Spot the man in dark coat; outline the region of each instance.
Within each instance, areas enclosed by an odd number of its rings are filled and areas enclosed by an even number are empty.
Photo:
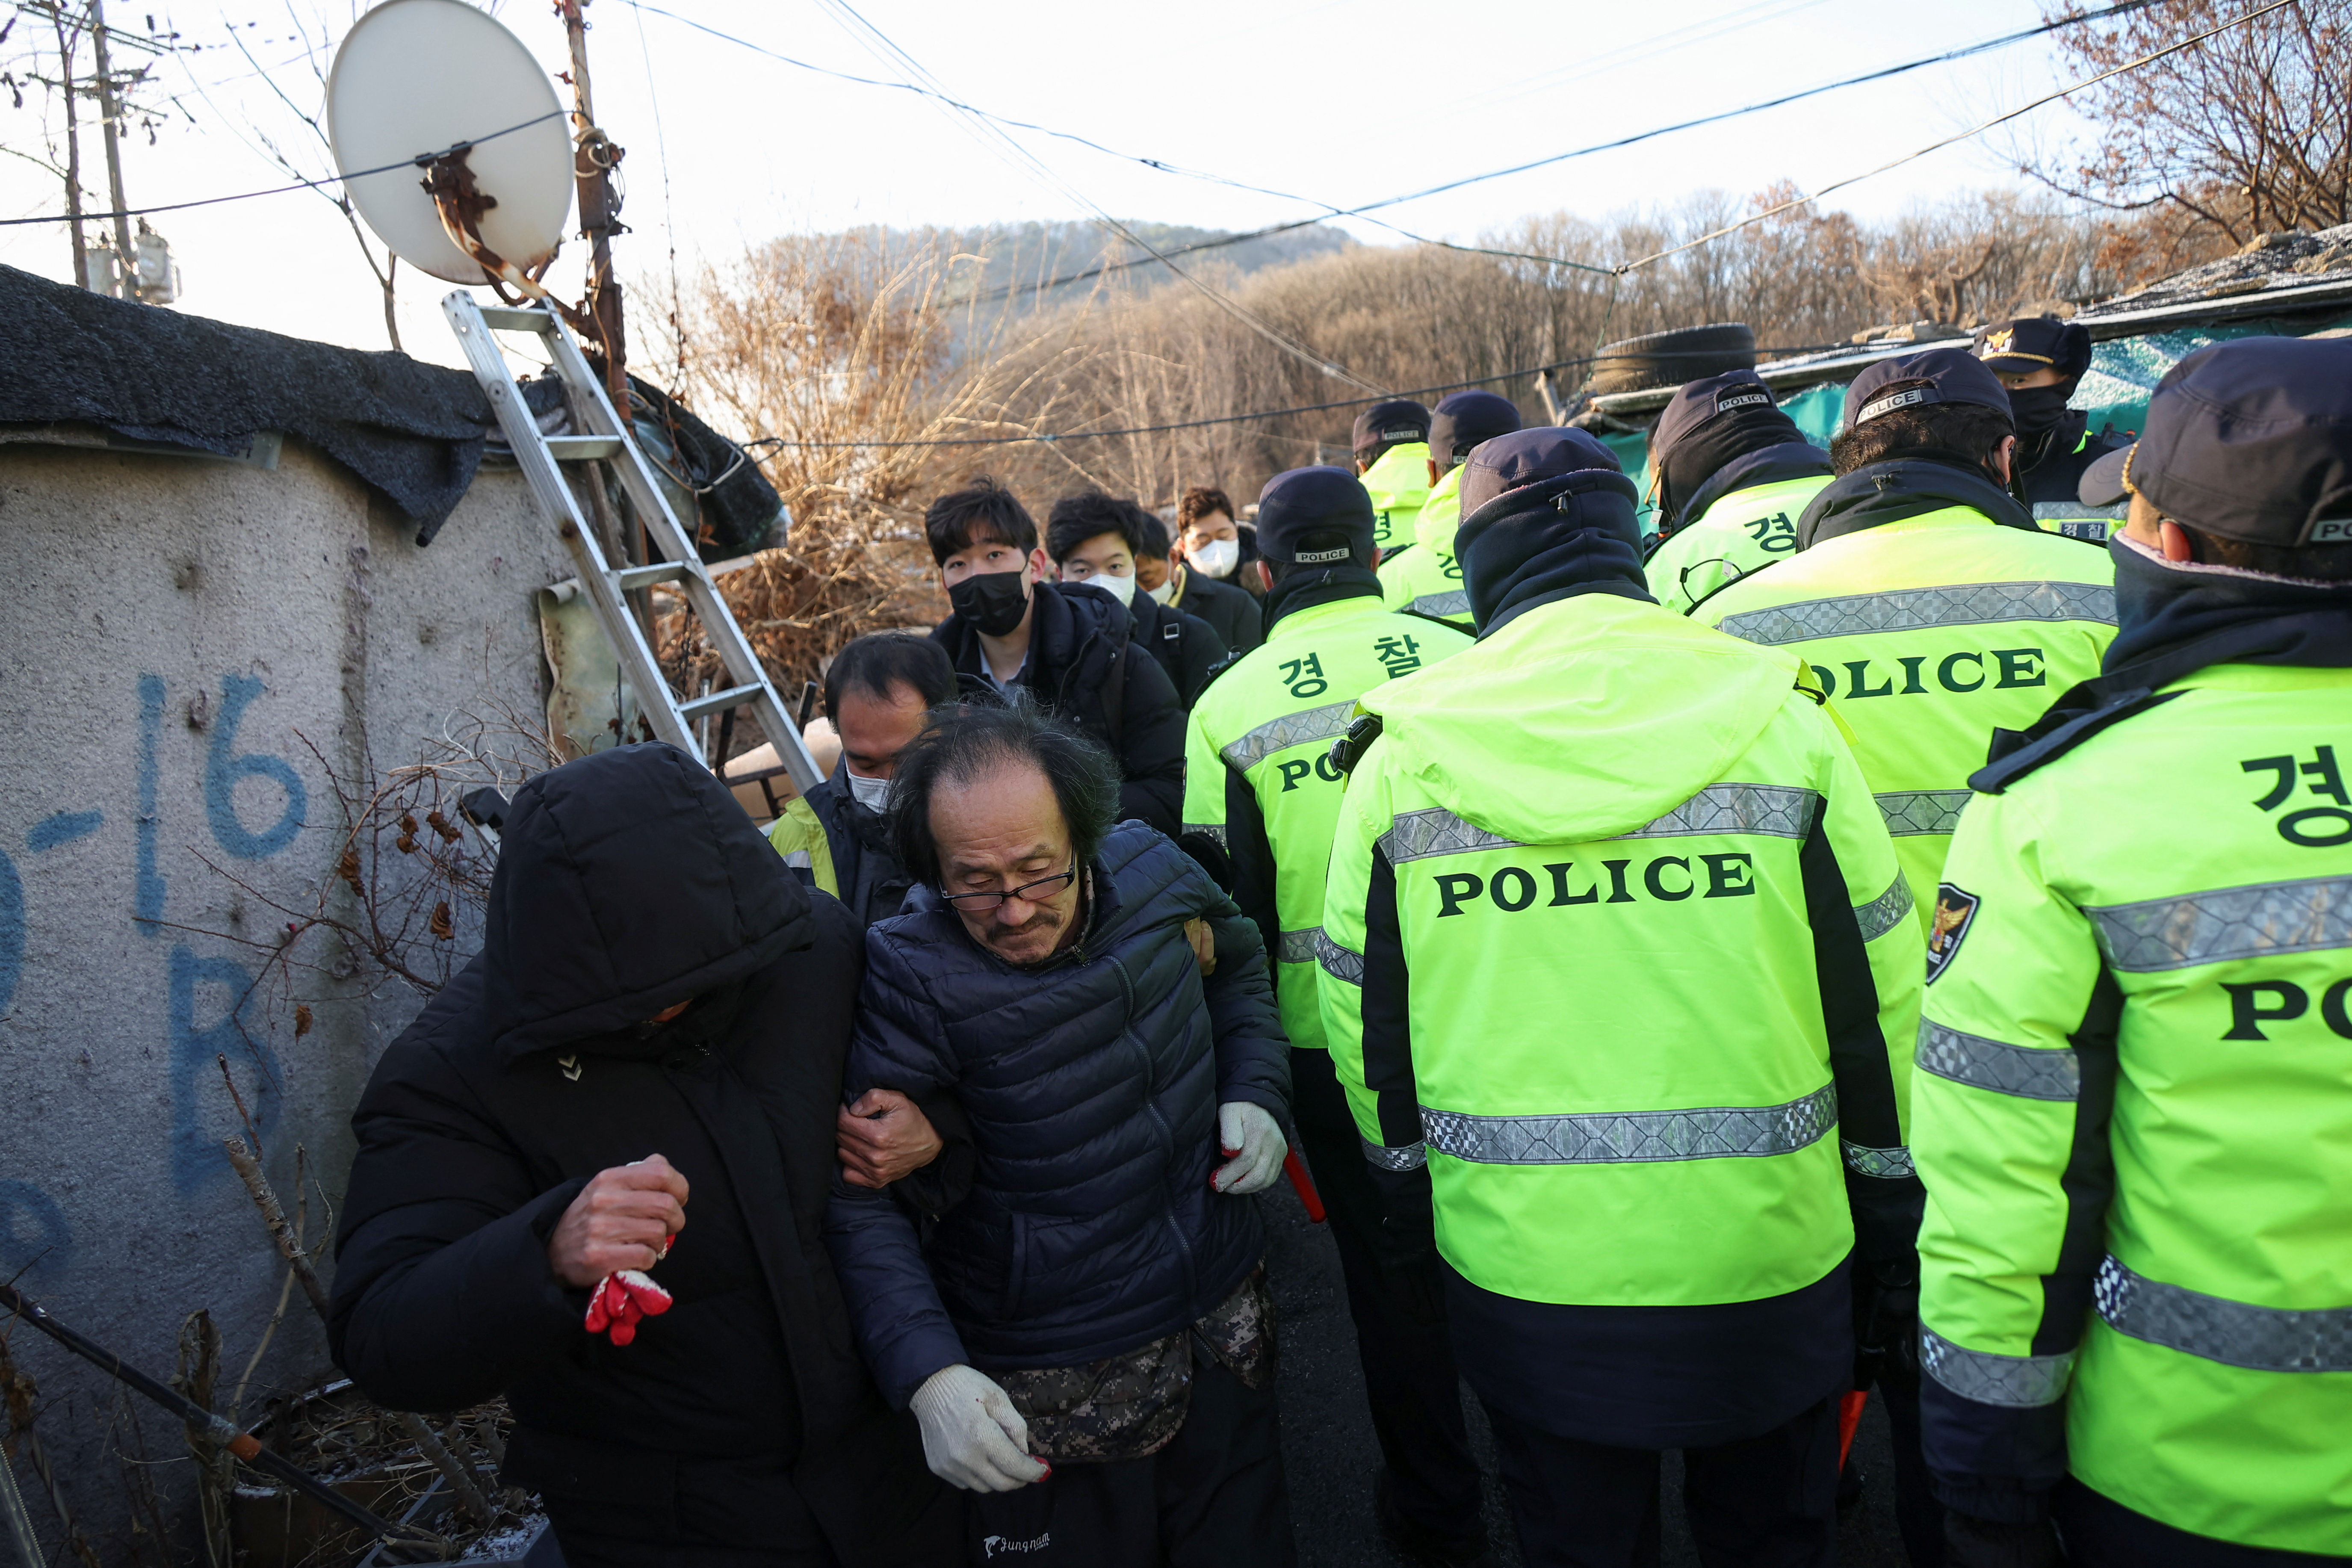
[[[925,878],[908,914],[868,929],[866,978],[845,1092],[888,1087],[918,1098],[951,1088],[969,1117],[978,1173],[926,1240],[890,1195],[838,1184],[826,1229],[864,1352],[892,1405],[914,1406],[933,1471],[971,1491],[976,1553],[1035,1565],[1169,1563],[1179,1568],[1250,1568],[1294,1562],[1274,1390],[1274,1330],[1254,1194],[1276,1178],[1286,1148],[1289,1061],[1256,929],[1187,856],[1147,826],[1112,823],[1115,784],[1099,749],[1027,710],[975,710],[944,720],[901,755],[893,817],[904,861]]]
[[[1263,614],[1258,599],[1241,588],[1192,571],[1187,564],[1171,563],[1171,542],[1167,522],[1146,511],[1136,521],[1140,542],[1136,548],[1137,575],[1139,585],[1154,601],[1193,616],[1209,625],[1234,655],[1253,651],[1263,640]]]
[[[934,501],[925,514],[925,533],[954,612],[930,634],[950,654],[967,700],[1011,703],[1022,696],[1106,749],[1117,761],[1121,780],[1119,813],[1171,835],[1177,833],[1183,779],[1184,713],[1174,685],[1154,659],[1139,656],[1130,642],[1131,621],[1098,594],[1065,594],[1045,579],[1051,568],[1032,517],[1011,492],[985,478]]]
[[[1204,620],[1137,591],[1136,553],[1142,542],[1139,521],[1148,516],[1135,502],[1117,500],[1097,489],[1057,498],[1049,514],[1045,542],[1064,590],[1081,589],[1104,593],[1127,608],[1131,618],[1130,641],[1151,654],[1170,678],[1188,710],[1210,675],[1227,657],[1227,645]]]
[[[898,862],[885,810],[896,755],[925,728],[930,710],[955,698],[957,675],[940,646],[916,634],[887,631],[854,638],[833,657],[824,670],[824,710],[841,742],[841,755],[831,775],[786,805],[767,832],[770,842],[806,882],[840,899],[863,925],[897,914],[914,879]]]
[[[708,770],[669,746],[646,743],[601,752],[533,778],[508,811],[482,952],[436,997],[381,1060],[352,1121],[359,1143],[341,1227],[330,1334],[335,1358],[368,1395],[394,1409],[443,1412],[506,1394],[516,1418],[504,1476],[541,1493],[572,1568],[771,1568],[953,1563],[957,1500],[924,1471],[915,1425],[883,1404],[859,1361],[822,1232],[860,962],[858,924],[835,902],[805,892]]]

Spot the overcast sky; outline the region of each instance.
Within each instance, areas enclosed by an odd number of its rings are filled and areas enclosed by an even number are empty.
[[[624,279],[698,267],[775,234],[860,225],[956,225],[1086,216],[1069,190],[1118,216],[1240,230],[1352,205],[2019,30],[2041,20],[2036,0],[1663,0],[1619,5],[1502,0],[1440,6],[1390,0],[1193,0],[1179,5],[854,0],[858,13],[953,93],[977,107],[1092,139],[1111,150],[1304,197],[1287,200],[1157,170],[1048,136],[1016,133],[1067,191],[974,137],[953,113],[906,92],[849,83],[770,59],[626,0],[593,0],[590,46],[600,121],[628,149]],[[2062,79],[2056,49],[2042,41],[1387,209],[1381,215],[1420,234],[1465,240],[1528,215],[1566,209],[1597,218],[1713,187],[1744,196],[1784,177],[1809,190],[1874,166],[2032,97]],[[178,28],[185,49],[159,60],[146,100],[169,110],[152,145],[138,132],[124,153],[131,206],[249,190],[284,181],[273,144],[310,176],[330,171],[324,147],[296,114],[319,111],[321,71],[360,6],[348,0],[236,0],[229,5],[110,0],[115,24]],[[319,195],[299,192],[153,217],[184,268],[185,311],[362,348],[387,347],[379,293],[341,216]],[[820,67],[898,81],[908,74],[820,0],[665,0],[664,9]],[[2014,184],[2015,135],[1949,150],[1837,195],[1832,205],[1877,218],[1958,190]],[[400,323],[410,353],[457,363],[436,304],[449,286],[403,269]],[[43,156],[57,147],[55,100],[28,84],[21,110],[0,105],[0,147]],[[70,268],[62,226],[0,228],[0,261],[62,279]],[[23,157],[0,158],[0,216],[59,211],[59,182]],[[488,4],[551,71],[563,67],[563,29],[541,0]],[[43,19],[26,13],[1,53],[21,75]],[[98,139],[84,125],[85,184],[104,189]],[[1401,243],[1394,233],[1355,219],[1344,225],[1369,243]],[[551,281],[576,294],[576,241]],[[2040,135],[2069,133],[2062,106],[2036,116]],[[227,43],[233,26],[263,68]]]

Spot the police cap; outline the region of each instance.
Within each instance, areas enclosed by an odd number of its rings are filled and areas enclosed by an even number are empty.
[[[2212,344],[2184,358],[2163,378],[2151,396],[2145,432],[2136,445],[2113,457],[2123,485],[2143,496],[2165,517],[2212,536],[2283,547],[2352,543],[2352,341],[2261,337]]]
[[[1801,429],[1779,409],[1777,397],[1754,369],[1740,369],[1684,384],[1667,403],[1651,437],[1652,454],[1661,458],[1701,427],[1723,417],[1760,422],[1769,421],[1785,427],[1787,442],[1805,439]]]
[[[1261,490],[1255,521],[1258,549],[1273,563],[1328,565],[1368,560],[1375,550],[1376,519],[1370,498],[1360,480],[1346,469],[1328,465],[1292,469],[1273,477]]]
[[[1426,442],[1430,437],[1431,412],[1423,405],[1410,399],[1391,399],[1376,404],[1357,416],[1352,429],[1352,450],[1359,458],[1395,444]]]
[[[1599,469],[1622,473],[1622,463],[1606,445],[1582,429],[1564,426],[1539,426],[1492,438],[1469,458],[1459,486],[1461,515],[1466,519],[1503,493],[1569,473]]]
[[[1864,423],[1885,415],[1916,406],[1958,404],[1985,406],[2011,418],[2011,409],[2006,390],[1985,364],[1958,348],[1940,348],[1877,361],[1864,369],[1848,389],[1843,421],[1843,431],[1849,433]]]
[[[2055,370],[2069,382],[2080,377],[2090,366],[2093,344],[2085,327],[2046,315],[2017,319],[1981,329],[1974,342],[1974,353],[1981,363],[1998,374],[2029,374],[2044,368]]]
[[[1430,422],[1429,441],[1432,458],[1442,471],[1466,458],[1472,449],[1486,440],[1520,430],[1522,422],[1518,408],[1511,400],[1486,391],[1471,390],[1454,393],[1440,402]]]

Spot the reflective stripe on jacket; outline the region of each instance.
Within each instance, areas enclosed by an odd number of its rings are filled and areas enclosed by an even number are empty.
[[[2177,693],[1969,806],[1947,862],[1914,1086],[1916,1154],[1931,1196],[1921,1238],[1928,1460],[1943,1475],[2037,1490],[2070,1470],[2105,1496],[2182,1531],[2255,1548],[2352,1556],[2352,671],[2223,664],[2175,684]]]
[[[1389,614],[1370,593],[1284,614],[1267,643],[1225,671],[1203,694],[1190,719],[1184,833],[1206,833],[1224,845],[1234,866],[1235,900],[1260,926],[1268,953],[1277,956],[1276,985],[1285,1028],[1294,1046],[1321,1049],[1324,1040],[1315,982],[1327,862],[1345,777],[1328,757],[1332,743],[1346,732],[1360,693],[1395,677],[1408,675],[1470,646],[1468,637],[1422,619]]]
[[[1373,1163],[1430,1170],[1440,1252],[1475,1285],[1524,1300],[1632,1307],[1739,1302],[1790,1292],[1823,1279],[1856,1244],[1854,1215],[1871,1211],[1864,1251],[1907,1258],[1917,1194],[1900,1122],[1922,947],[1894,850],[1836,723],[1800,684],[1798,659],[1739,644],[1640,600],[1593,593],[1531,609],[1436,668],[1363,697],[1386,727],[1349,781],[1335,833],[1319,951],[1326,1037]]]
[[[1678,530],[1651,556],[1644,571],[1652,593],[1662,606],[1684,615],[1718,588],[1792,554],[1797,549],[1796,521],[1811,497],[1831,481],[1826,474],[1787,479],[1733,491],[1716,500],[1699,518]]]
[[[2053,535],[1994,524],[1970,508],[1952,507],[1830,538],[1722,591],[1696,608],[1695,618],[1746,640],[1798,654],[1855,738],[1854,751],[1905,865],[1924,930],[1951,832],[1969,795],[1965,780],[1985,761],[1994,728],[2025,729],[2061,694],[2095,674],[2115,630],[2113,565],[2104,552]]]

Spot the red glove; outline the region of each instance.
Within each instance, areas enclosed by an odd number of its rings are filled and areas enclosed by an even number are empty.
[[[662,1314],[671,1307],[673,1297],[646,1273],[632,1269],[608,1273],[593,1289],[583,1324],[589,1333],[605,1332],[614,1346],[625,1346],[633,1341],[640,1320]],[[674,1237],[666,1238],[660,1256],[665,1258]]]

